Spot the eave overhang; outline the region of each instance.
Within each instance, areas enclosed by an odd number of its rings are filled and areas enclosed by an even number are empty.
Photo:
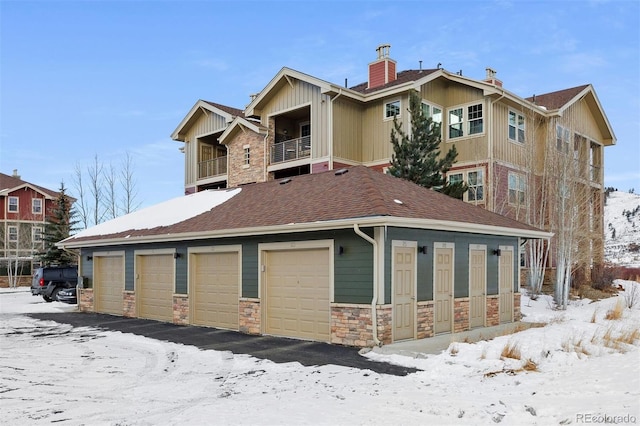
[[[172,140],[184,142],[184,131],[191,127],[196,119],[202,114],[213,113],[217,114],[225,118],[228,123],[232,121],[234,117],[229,113],[218,108],[202,100],[198,100],[188,113],[172,133],[171,136]]]

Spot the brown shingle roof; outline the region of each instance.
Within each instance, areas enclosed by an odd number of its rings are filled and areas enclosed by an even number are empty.
[[[439,70],[435,69],[425,69],[423,70],[407,70],[397,73],[397,79],[384,85],[380,86],[370,89],[367,88],[369,82],[365,82],[352,87],[349,89],[365,94],[374,93],[374,92],[398,85],[408,82],[415,81]]]
[[[27,184],[31,186],[41,192],[55,198],[60,194],[56,191],[50,190],[48,189],[23,180],[19,178],[1,173],[0,174],[0,190],[12,189]]]
[[[561,108],[582,91],[590,85],[582,85],[579,86],[562,90],[534,96],[526,98],[527,101],[533,102],[537,105],[545,107],[550,110],[553,110]]]
[[[202,101],[217,108],[230,114],[235,117],[240,116],[240,117],[244,117],[244,112],[243,110],[228,106],[208,101],[204,100]]]
[[[281,180],[243,186],[241,192],[225,202],[202,214],[172,225],[140,230],[130,230],[111,235],[91,236],[75,239],[74,242],[127,237],[127,243],[134,243],[137,236],[170,236],[170,239],[182,240],[181,234],[230,231],[224,235],[233,235],[233,230],[302,224],[318,224],[333,221],[380,217],[441,220],[500,227],[524,231],[540,231],[527,225],[395,177],[377,172],[364,166],[353,166],[343,175],[336,175],[335,171],[292,177],[286,184]]]

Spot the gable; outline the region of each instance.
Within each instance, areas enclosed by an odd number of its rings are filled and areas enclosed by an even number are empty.
[[[236,115],[233,114],[242,114],[241,110],[202,100],[198,100],[171,135],[172,140],[185,142],[190,135],[201,135],[210,134],[223,131]]]

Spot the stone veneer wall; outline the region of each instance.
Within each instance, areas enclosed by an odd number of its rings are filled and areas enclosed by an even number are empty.
[[[350,346],[356,346],[360,347],[373,345],[371,318],[371,309],[370,305],[347,304],[331,304],[331,311],[330,326],[331,332],[330,341],[332,343]]]
[[[377,324],[378,340],[384,344],[388,344],[392,343],[392,333],[393,329],[392,324],[392,305],[377,305]]]
[[[499,306],[499,295],[491,295],[486,297],[487,308],[486,315],[486,327],[496,326],[500,324]]]
[[[453,332],[455,333],[464,331],[469,330],[470,302],[469,298],[459,298],[454,300],[454,328]]]
[[[417,303],[417,339],[421,339],[431,337],[433,337],[434,333],[434,301],[422,301]]]
[[[189,325],[189,300],[188,295],[183,295],[173,294],[173,323],[180,325]]]
[[[126,317],[134,318],[137,316],[136,301],[136,296],[134,291],[123,291],[123,315]]]
[[[243,333],[255,335],[261,334],[261,308],[259,299],[249,298],[240,298],[239,303],[239,331]]]
[[[512,321],[517,322],[521,320],[521,293],[517,292],[519,293],[514,293],[514,302],[513,307],[514,317]]]
[[[240,185],[245,184],[265,181],[265,175],[264,170],[267,166],[265,155],[265,145],[264,136],[250,131],[240,132],[235,136],[233,141],[227,144],[228,160],[228,171],[227,175],[228,187],[236,187]],[[245,145],[249,145],[249,165],[244,165],[244,149]]]
[[[93,289],[89,289],[83,288],[84,289],[79,289],[80,293],[80,304],[79,309],[83,312],[94,312],[94,294]]]

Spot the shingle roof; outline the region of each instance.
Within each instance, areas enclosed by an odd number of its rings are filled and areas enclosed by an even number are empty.
[[[281,180],[243,186],[241,192],[225,202],[202,214],[172,225],[140,230],[129,230],[110,235],[92,236],[74,239],[74,243],[109,238],[127,238],[127,243],[135,243],[135,237],[166,236],[176,240],[182,240],[181,234],[203,233],[227,230],[230,237],[234,230],[282,226],[294,224],[319,224],[334,221],[380,217],[415,219],[428,219],[507,228],[523,231],[540,231],[527,225],[395,177],[372,170],[364,166],[353,166],[345,174],[337,175],[335,171],[292,177],[286,184]]]
[[[202,101],[217,108],[230,114],[235,117],[237,116],[244,117],[244,113],[243,110],[228,106],[204,100]]]
[[[572,99],[590,85],[583,85],[575,87],[530,97],[525,99],[536,104],[536,105],[543,106],[550,110],[558,109],[567,104]]]
[[[422,70],[407,70],[397,73],[397,79],[393,81],[383,85],[370,89],[367,88],[369,82],[365,82],[352,87],[349,89],[362,93],[367,94],[371,93],[408,82],[415,81],[421,78],[434,72],[438,71],[438,69],[424,69]]]
[[[16,177],[0,173],[0,191],[15,188],[27,184],[31,186],[41,192],[55,198],[60,194],[56,191],[50,190],[41,186],[28,182]]]

